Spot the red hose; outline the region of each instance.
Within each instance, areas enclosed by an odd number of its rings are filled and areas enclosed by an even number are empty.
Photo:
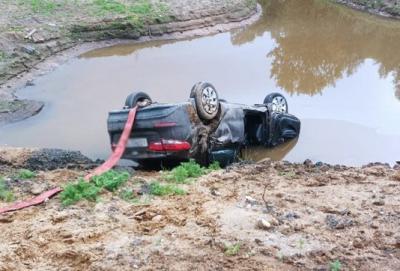
[[[137,110],[137,105],[129,111],[128,118],[125,124],[123,132],[118,142],[117,146],[110,157],[103,164],[98,167],[91,173],[84,177],[85,180],[89,181],[91,177],[101,174],[113,168],[118,162],[122,156],[124,152],[131,132],[133,127],[136,114]],[[7,207],[0,208],[0,214],[14,211],[26,208],[31,206],[38,205],[46,201],[50,198],[62,191],[62,188],[58,187],[45,192],[34,198],[25,201],[19,202]]]

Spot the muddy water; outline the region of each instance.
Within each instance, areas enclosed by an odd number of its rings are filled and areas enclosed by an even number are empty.
[[[0,144],[78,149],[89,156],[104,158],[109,152],[106,124],[107,111],[122,107],[125,97],[133,90],[145,90],[155,100],[162,102],[173,102],[187,99],[192,85],[199,80],[211,81],[217,88],[221,97],[233,102],[248,103],[260,103],[268,92],[279,91],[287,96],[290,112],[302,119],[302,132],[298,141],[273,150],[253,149],[253,158],[262,159],[266,156],[293,161],[313,160],[352,165],[360,165],[371,161],[392,162],[400,159],[400,22],[382,19],[319,0],[264,1],[264,14],[262,19],[249,27],[208,37],[174,42],[154,42],[138,45],[117,46],[89,52],[61,67],[52,73],[37,79],[34,86],[23,89],[17,94],[25,98],[38,99],[46,102],[46,106],[42,113],[25,121],[3,127],[0,132]]]

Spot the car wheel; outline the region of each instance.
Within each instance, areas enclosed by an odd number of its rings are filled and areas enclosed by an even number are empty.
[[[204,120],[211,120],[217,116],[220,106],[219,101],[218,94],[214,86],[209,83],[201,82],[194,85],[191,91],[190,98],[194,98],[196,106],[197,112],[200,118]]]
[[[271,107],[273,112],[282,113],[288,113],[288,104],[286,99],[282,94],[276,93],[272,93],[268,95],[267,95],[264,100],[264,104],[271,104]]]
[[[136,106],[137,104],[139,107],[143,107],[151,104],[152,102],[152,101],[149,95],[143,92],[134,92],[127,96],[125,103],[125,107],[130,108],[132,108]]]

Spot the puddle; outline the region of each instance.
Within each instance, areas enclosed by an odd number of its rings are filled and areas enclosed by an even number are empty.
[[[302,132],[297,142],[264,152],[256,149],[256,159],[262,159],[266,156],[300,162],[308,158],[317,161],[354,165],[361,165],[372,161],[393,162],[400,159],[400,56],[399,52],[400,36],[400,22],[380,18],[321,1],[313,0],[264,1],[264,14],[262,19],[249,27],[212,36],[189,40],[170,42],[151,42],[146,44],[117,46],[89,52],[48,74],[35,80],[35,85],[18,91],[20,97],[44,101],[47,105],[40,114],[25,121],[2,127],[0,131],[0,144],[19,146],[54,147],[79,150],[93,158],[106,158],[110,151],[106,126],[107,111],[122,108],[126,95],[135,90],[145,90],[155,101],[172,102],[186,100],[193,84],[200,80],[212,82],[216,87],[221,97],[231,102],[250,103],[261,103],[266,95],[273,91],[280,91],[287,96],[290,112],[302,119]]]

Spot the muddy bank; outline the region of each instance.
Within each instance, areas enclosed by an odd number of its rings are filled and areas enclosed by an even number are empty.
[[[334,1],[348,6],[356,9],[368,12],[374,14],[382,16],[391,18],[400,19],[400,0],[378,0],[380,1],[372,0],[334,0]]]
[[[123,200],[115,193],[104,192],[99,203],[81,202],[70,207],[62,207],[58,196],[44,205],[0,216],[0,270],[55,269],[62,265],[67,270],[108,270],[118,266],[118,270],[152,270],[156,269],[181,270],[332,270],[333,266],[340,266],[340,270],[400,270],[400,236],[399,213],[400,171],[381,164],[374,164],[361,168],[315,164],[308,161],[303,164],[265,161],[260,163],[244,163],[213,172],[192,183],[181,185],[188,193],[182,196],[154,197],[139,194],[136,202]],[[2,166],[0,171],[18,199],[30,197],[40,189],[63,185],[69,181],[85,174],[88,170],[60,169],[49,171],[37,171],[35,177],[29,180],[19,180],[16,174],[18,167]],[[163,177],[157,172],[137,172],[126,185],[135,192],[146,183]],[[7,205],[0,201],[0,206]]]
[[[15,104],[19,103],[14,94],[16,88],[32,82],[32,78],[55,68],[60,62],[48,59],[69,49],[68,53],[55,59],[62,62],[68,58],[91,49],[110,44],[115,44],[132,40],[139,42],[158,39],[178,39],[221,32],[253,22],[260,16],[261,10],[257,5],[256,1],[240,0],[230,1],[211,1],[207,0],[197,1],[186,0],[182,1],[171,0],[133,1],[129,4],[116,1],[76,1],[72,2],[54,0],[50,1],[37,1],[36,6],[33,2],[15,3],[11,1],[3,1],[0,5],[0,10],[8,10],[0,15],[0,97],[3,109],[0,115],[0,124],[25,118],[38,112],[36,101],[24,101],[26,108],[34,107],[29,113],[15,110]],[[114,40],[110,42],[96,42]]]

